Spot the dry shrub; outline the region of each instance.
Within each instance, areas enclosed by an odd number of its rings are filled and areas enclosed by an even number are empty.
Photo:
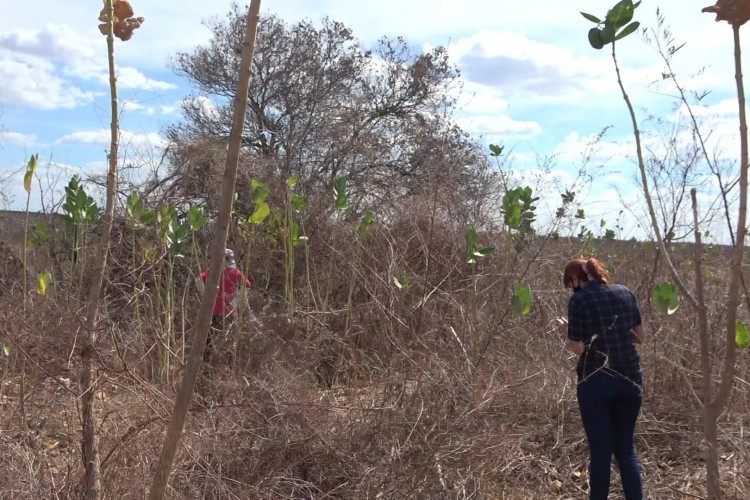
[[[252,262],[256,286],[251,297],[252,314],[243,315],[237,335],[220,338],[212,366],[203,373],[192,404],[168,495],[178,498],[572,498],[586,491],[586,444],[578,416],[572,358],[554,330],[554,317],[564,314],[568,296],[559,279],[565,260],[587,252],[585,241],[533,239],[518,253],[504,234],[482,233],[479,238],[499,251],[473,268],[465,263],[464,231],[434,217],[429,203],[406,202],[399,216],[379,223],[363,239],[353,237],[353,221],[339,218],[316,222],[308,249],[297,252],[298,312],[292,322],[284,315],[281,262],[271,235],[235,243]],[[80,495],[82,475],[77,410],[77,309],[73,297],[60,293],[54,297],[33,299],[33,314],[23,315],[18,295],[2,294],[1,310],[13,350],[4,367],[0,416],[4,453],[0,488],[18,498],[71,498]],[[597,242],[596,254],[613,266],[615,280],[631,286],[640,300],[649,340],[641,350],[646,377],[646,398],[637,434],[647,492],[654,499],[704,494],[700,415],[695,396],[700,387],[698,348],[689,307],[668,318],[656,316],[647,302],[653,284],[668,277],[655,265],[653,245],[630,242]],[[129,275],[113,269],[103,312],[110,320],[99,344],[98,417],[104,488],[111,498],[144,497],[158,455],[181,371],[181,355],[188,346],[175,339],[174,373],[165,385],[153,380],[149,356],[158,337],[153,316],[135,315]],[[749,489],[740,472],[748,457],[741,432],[748,423],[748,368],[743,356],[731,405],[722,419],[722,475],[728,497],[745,498]],[[710,311],[712,324],[720,325],[726,275],[723,254],[708,253]],[[508,308],[513,282],[530,283],[535,297],[531,314],[521,317]],[[180,262],[177,289],[188,286],[194,270]],[[198,298],[189,294],[184,319],[188,332]],[[720,354],[725,336],[718,329],[712,333],[712,345]],[[25,429],[19,426],[21,383],[23,379]],[[412,286],[399,289],[393,284],[408,272]],[[690,276],[689,259],[677,258],[682,274]],[[146,286],[139,299],[143,304],[151,292]]]

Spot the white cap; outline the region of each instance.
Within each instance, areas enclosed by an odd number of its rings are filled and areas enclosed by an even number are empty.
[[[236,266],[234,251],[226,247],[225,252],[225,266],[228,268],[235,268]]]

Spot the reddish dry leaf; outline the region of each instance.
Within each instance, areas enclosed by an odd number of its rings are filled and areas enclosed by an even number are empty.
[[[133,17],[134,12],[130,3],[126,0],[114,0],[114,35],[124,41],[128,40],[132,37],[133,31],[141,26],[145,19],[142,17]],[[103,35],[107,35],[107,23],[106,0],[104,0],[106,6],[101,11],[98,19],[102,23],[98,26],[100,31]]]
[[[715,5],[703,8],[701,12],[708,13],[712,13],[716,14],[716,22],[725,21],[734,26],[740,26],[746,23],[750,18],[750,0],[717,0]]]

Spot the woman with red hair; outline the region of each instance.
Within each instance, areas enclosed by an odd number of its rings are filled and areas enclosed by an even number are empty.
[[[613,284],[603,264],[595,258],[571,260],[565,267],[563,281],[565,287],[573,290],[568,306],[567,342],[569,349],[579,356],[576,370],[578,375],[577,396],[582,421],[590,449],[589,479],[590,499],[606,499],[609,493],[611,462],[614,453],[619,469],[626,500],[639,500],[643,498],[640,466],[634,444],[634,433],[643,398],[641,366],[636,344],[642,344],[644,337],[641,315],[634,295],[626,286]]]

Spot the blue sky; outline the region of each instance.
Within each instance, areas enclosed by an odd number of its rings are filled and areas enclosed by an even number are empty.
[[[317,0],[278,0],[263,2],[263,12],[271,12],[292,23],[306,17],[318,21],[324,14],[353,28],[355,35],[367,45],[383,35],[403,35],[416,47],[447,45],[454,63],[462,70],[463,86],[458,122],[482,141],[503,144],[514,151],[513,163],[515,174],[543,190],[571,184],[591,136],[612,125],[591,162],[605,165],[582,193],[592,214],[618,214],[624,201],[632,222],[638,220],[642,203],[635,188],[632,137],[627,112],[616,84],[608,50],[594,51],[585,38],[590,24],[580,16],[579,10],[602,16],[613,1],[585,0],[574,2],[522,2],[471,0],[459,2],[416,0]],[[109,113],[105,39],[97,31],[99,2],[66,2],[39,0],[33,3],[17,2],[5,7],[6,21],[0,30],[0,180],[13,208],[20,208],[25,200],[19,171],[33,152],[41,155],[43,184],[58,186],[44,196],[54,196],[72,173],[104,171]],[[136,13],[147,19],[130,42],[116,44],[122,114],[122,143],[126,163],[144,171],[158,164],[162,128],[180,119],[180,102],[191,95],[191,87],[171,71],[169,60],[177,51],[188,51],[209,38],[203,19],[225,15],[231,2],[188,0],[178,2],[131,0]],[[737,157],[731,29],[699,11],[712,2],[685,0],[643,0],[636,16],[644,26],[655,26],[657,6],[665,16],[676,39],[687,43],[675,58],[675,67],[685,86],[694,91],[711,90],[698,112],[712,121],[713,139],[731,157]],[[651,83],[659,79],[664,66],[656,52],[634,36],[618,46],[624,78],[642,120],[647,112],[673,119],[674,89]],[[547,172],[539,168],[539,157],[554,156]],[[38,207],[41,196],[35,192],[32,205]]]

